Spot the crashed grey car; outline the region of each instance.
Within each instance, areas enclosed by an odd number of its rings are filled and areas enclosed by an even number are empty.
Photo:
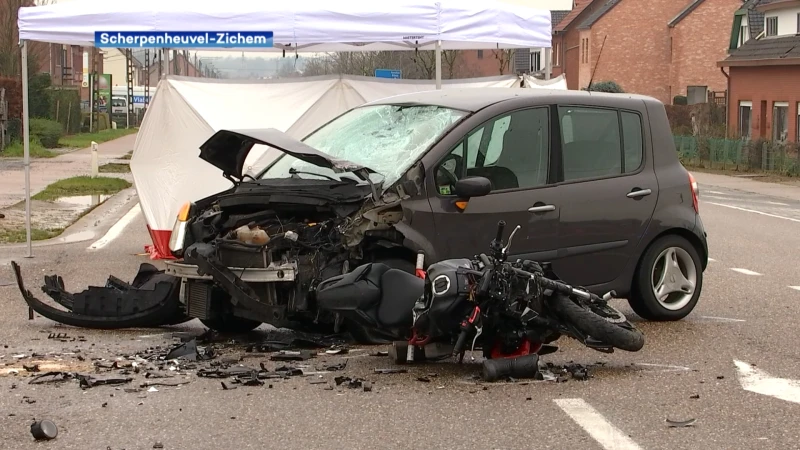
[[[466,257],[485,251],[485,236],[492,233],[499,219],[522,227],[512,257],[550,262],[558,277],[600,293],[615,290],[640,316],[654,320],[681,320],[698,302],[708,255],[706,236],[699,214],[697,184],[678,160],[663,104],[649,97],[581,92],[476,88],[400,95],[351,109],[299,141],[275,130],[220,130],[201,146],[200,157],[219,168],[234,185],[228,190],[184,206],[175,222],[170,247],[177,260],[167,262],[166,272],[181,279],[181,297],[187,315],[218,331],[246,331],[266,322],[279,327],[341,325],[315,308],[315,287],[321,282],[366,262],[379,262],[413,273],[419,253],[428,264],[445,258]],[[245,171],[245,160],[255,145],[268,149],[261,170]],[[343,324],[360,340],[374,342],[382,340],[348,323]],[[418,296],[418,292],[392,292],[398,296]]]

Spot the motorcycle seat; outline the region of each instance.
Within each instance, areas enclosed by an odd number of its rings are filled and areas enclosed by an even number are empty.
[[[392,268],[382,263],[367,263],[346,274],[327,279],[318,286],[316,297],[318,308],[334,312],[359,311],[373,316],[381,326],[393,328],[412,325],[413,319],[412,309],[417,299],[423,294],[424,280],[402,270]]]

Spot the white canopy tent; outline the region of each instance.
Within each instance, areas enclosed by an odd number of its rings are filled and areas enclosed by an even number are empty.
[[[167,75],[160,83],[137,137],[131,161],[131,168],[140,202],[154,246],[149,249],[154,259],[169,256],[168,243],[174,221],[180,206],[188,201],[195,201],[228,188],[232,185],[217,168],[199,158],[199,146],[219,129],[274,127],[296,138],[301,138],[347,110],[371,101],[401,94],[435,89],[433,80],[400,80],[338,75],[278,80],[229,80],[198,78]],[[442,89],[474,87],[519,88],[521,79],[512,75],[493,77],[443,81]],[[255,146],[244,163],[255,173],[266,166],[275,155],[265,154],[266,146]]]
[[[26,175],[26,218],[28,257],[32,256],[30,225],[30,181],[27,52],[27,41],[34,41],[94,47],[96,31],[123,32],[145,31],[166,32],[248,32],[273,32],[273,48],[216,48],[217,50],[299,52],[405,50],[436,50],[436,89],[441,88],[441,50],[468,49],[551,48],[551,11],[489,1],[463,0],[399,0],[387,5],[359,0],[344,2],[324,2],[320,0],[304,0],[300,2],[265,2],[261,0],[233,0],[225,2],[198,2],[194,0],[176,0],[102,1],[83,0],[70,3],[20,8],[18,20],[23,59],[23,108],[24,160]],[[207,47],[192,50],[213,50]]]
[[[565,76],[562,74],[555,78],[544,80],[538,79],[528,74],[523,74],[522,79],[525,88],[549,89],[554,90],[567,90],[568,88]]]

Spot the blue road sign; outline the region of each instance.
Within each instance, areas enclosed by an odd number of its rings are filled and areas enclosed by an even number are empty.
[[[379,69],[375,69],[375,77],[380,78],[387,78],[398,79],[402,78],[401,74],[401,70]]]

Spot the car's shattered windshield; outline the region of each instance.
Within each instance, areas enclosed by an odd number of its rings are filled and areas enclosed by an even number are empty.
[[[373,181],[383,181],[386,186],[395,182],[415,160],[419,157],[454,124],[467,115],[467,112],[437,106],[423,105],[404,106],[400,105],[374,105],[354,109],[339,117],[305,138],[303,142],[333,157],[346,160],[374,170],[381,176],[374,176]],[[283,155],[262,173],[259,178],[287,178],[293,176],[308,178],[354,178],[348,174],[336,174],[332,170],[314,165],[289,155]]]

